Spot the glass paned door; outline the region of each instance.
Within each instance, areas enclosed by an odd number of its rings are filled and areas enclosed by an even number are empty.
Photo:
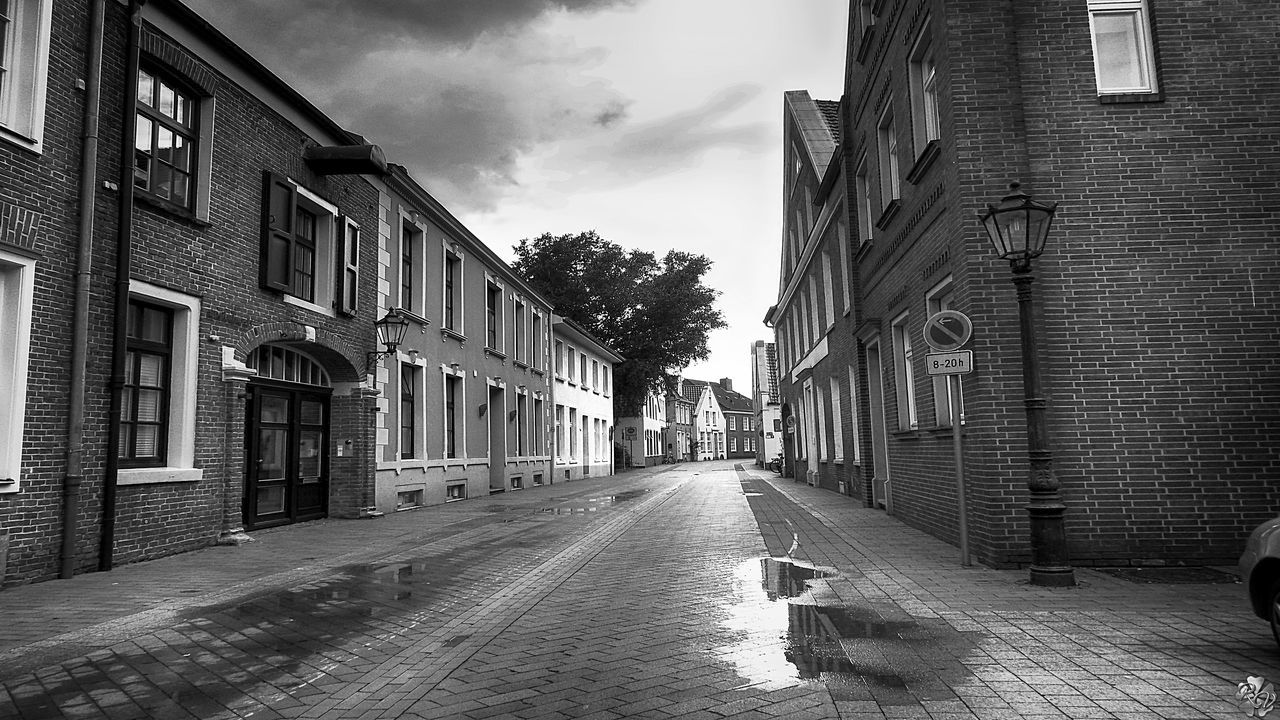
[[[289,523],[323,517],[327,510],[327,477],[328,463],[325,451],[328,426],[328,396],[319,393],[254,386],[248,408],[246,441],[247,467],[244,520],[249,529]]]

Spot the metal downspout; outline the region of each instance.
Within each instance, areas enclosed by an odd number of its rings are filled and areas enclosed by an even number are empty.
[[[76,537],[78,533],[79,495],[84,476],[83,463],[83,445],[86,390],[87,340],[88,333],[95,205],[96,201],[99,107],[101,91],[101,75],[105,0],[93,0],[89,28],[82,136],[82,152],[79,197],[80,218],[78,236],[78,257],[75,281],[75,299],[72,331],[67,461],[63,489],[63,526],[59,578],[68,579],[75,574]]]
[[[117,241],[117,262],[115,284],[115,307],[107,446],[103,490],[101,539],[98,570],[107,571],[113,567],[121,410],[127,347],[126,340],[132,246],[131,242],[133,221],[133,170],[136,124],[137,83],[143,0],[130,0],[126,66],[124,88],[119,190],[119,221]]]

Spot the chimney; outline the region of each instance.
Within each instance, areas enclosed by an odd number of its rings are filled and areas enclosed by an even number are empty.
[[[729,378],[720,378],[719,384],[725,389],[729,391],[733,391],[732,380]]]

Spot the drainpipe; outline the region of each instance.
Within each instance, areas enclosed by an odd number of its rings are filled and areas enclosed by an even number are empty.
[[[80,218],[78,236],[78,256],[75,280],[75,298],[72,332],[67,462],[63,486],[63,526],[59,578],[70,579],[75,573],[75,548],[78,531],[79,495],[84,476],[83,461],[84,412],[86,393],[87,344],[93,247],[94,214],[96,199],[98,136],[98,112],[101,90],[101,73],[105,0],[93,0],[90,16],[82,136],[82,153],[79,195]]]
[[[133,170],[136,124],[137,83],[143,0],[130,0],[122,121],[119,191],[119,220],[117,240],[117,261],[115,285],[115,316],[108,423],[108,436],[103,488],[102,528],[98,570],[107,571],[113,568],[117,484],[119,465],[119,446],[122,398],[127,348],[126,340],[130,277],[134,193]]]

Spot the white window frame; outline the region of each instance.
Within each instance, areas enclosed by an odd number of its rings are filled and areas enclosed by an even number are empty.
[[[317,216],[317,232],[314,263],[314,280],[315,284],[314,301],[307,301],[288,292],[281,293],[281,301],[330,317],[336,317],[334,302],[336,298],[335,274],[334,269],[337,258],[338,224],[340,213],[338,208],[296,182],[291,178],[285,178],[296,190],[298,205],[305,207]]]
[[[1155,60],[1154,39],[1147,0],[1088,0],[1090,31],[1097,91],[1100,96],[1124,94],[1156,94],[1159,90]],[[1126,16],[1131,19],[1129,40],[1132,44],[1125,50],[1132,50],[1132,55],[1127,59],[1132,62],[1131,69],[1137,77],[1136,84],[1112,85],[1104,78],[1105,70],[1100,46],[1101,32],[1099,20]]]
[[[4,28],[3,48],[6,56],[0,59],[0,127],[0,139],[35,153],[43,153],[43,136],[50,42],[51,14],[54,0],[13,0],[9,23]]]
[[[932,37],[932,24],[926,20],[915,41],[910,54],[909,79],[911,99],[912,130],[915,156],[919,157],[923,153],[929,142],[940,139],[940,122],[938,88],[938,69],[935,48]]]
[[[442,238],[441,285],[441,309],[440,316],[441,328],[448,332],[465,337],[465,254],[446,238]],[[450,262],[455,263],[452,281],[453,286],[452,290],[453,320],[452,324],[447,322],[446,308],[447,300],[446,296],[450,290],[447,286],[446,281]]]
[[[36,266],[36,259],[0,250],[0,388],[7,389],[0,393],[0,494],[18,492],[21,488],[21,464],[26,412],[30,342]]]
[[[858,379],[854,365],[848,365],[849,383],[849,396],[850,402],[852,447],[853,463],[860,466],[862,461],[861,455],[859,411],[859,406],[857,390]]]
[[[898,134],[895,116],[892,106],[892,98],[890,97],[885,111],[881,116],[877,124],[877,150],[880,178],[879,188],[882,212],[892,201],[900,197],[901,177],[899,159]]]
[[[486,272],[485,277],[485,286],[483,330],[485,349],[505,356],[506,324],[506,288],[499,278]],[[491,294],[496,290],[496,298],[493,306],[495,311],[493,340],[495,344],[491,345],[490,340],[488,322],[488,313]]]
[[[398,352],[396,357],[395,388],[390,404],[396,408],[396,413],[393,436],[395,440],[394,460],[407,463],[420,463],[428,459],[429,455],[427,444],[427,409],[425,363],[414,353]],[[403,411],[400,403],[403,365],[413,367],[414,397],[414,444],[415,454],[411,457],[403,457],[401,443],[402,428],[401,415]]]
[[[873,235],[874,219],[872,212],[873,205],[872,192],[867,158],[865,154],[858,160],[855,176],[855,193],[857,204],[857,223],[858,245],[860,247],[871,240]]]
[[[834,285],[832,272],[831,249],[828,245],[821,249],[825,308],[825,318],[823,334],[829,332],[834,326],[836,318],[836,312],[834,298]]]
[[[441,426],[440,430],[441,446],[441,457],[447,460],[464,460],[468,457],[466,424],[467,420],[466,381],[466,370],[461,368],[456,369],[451,365],[442,364],[440,368],[441,372],[440,399]],[[454,414],[456,454],[453,458],[449,458],[448,435],[448,412],[447,395],[448,385],[451,381],[456,383],[457,396],[455,400]]]
[[[909,313],[903,313],[894,319],[891,325],[893,346],[894,378],[898,426],[899,430],[918,430],[918,417],[916,403],[914,360],[914,347],[910,336]]]
[[[834,463],[843,464],[845,460],[845,446],[843,430],[841,392],[839,380],[834,376],[829,378],[829,400],[831,409],[832,427],[832,458]]]
[[[172,335],[168,421],[164,465],[118,469],[117,481],[118,485],[132,485],[180,482],[196,482],[202,479],[203,470],[194,466],[199,363],[201,299],[166,288],[136,280],[130,280],[130,297],[170,308],[172,312]]]

